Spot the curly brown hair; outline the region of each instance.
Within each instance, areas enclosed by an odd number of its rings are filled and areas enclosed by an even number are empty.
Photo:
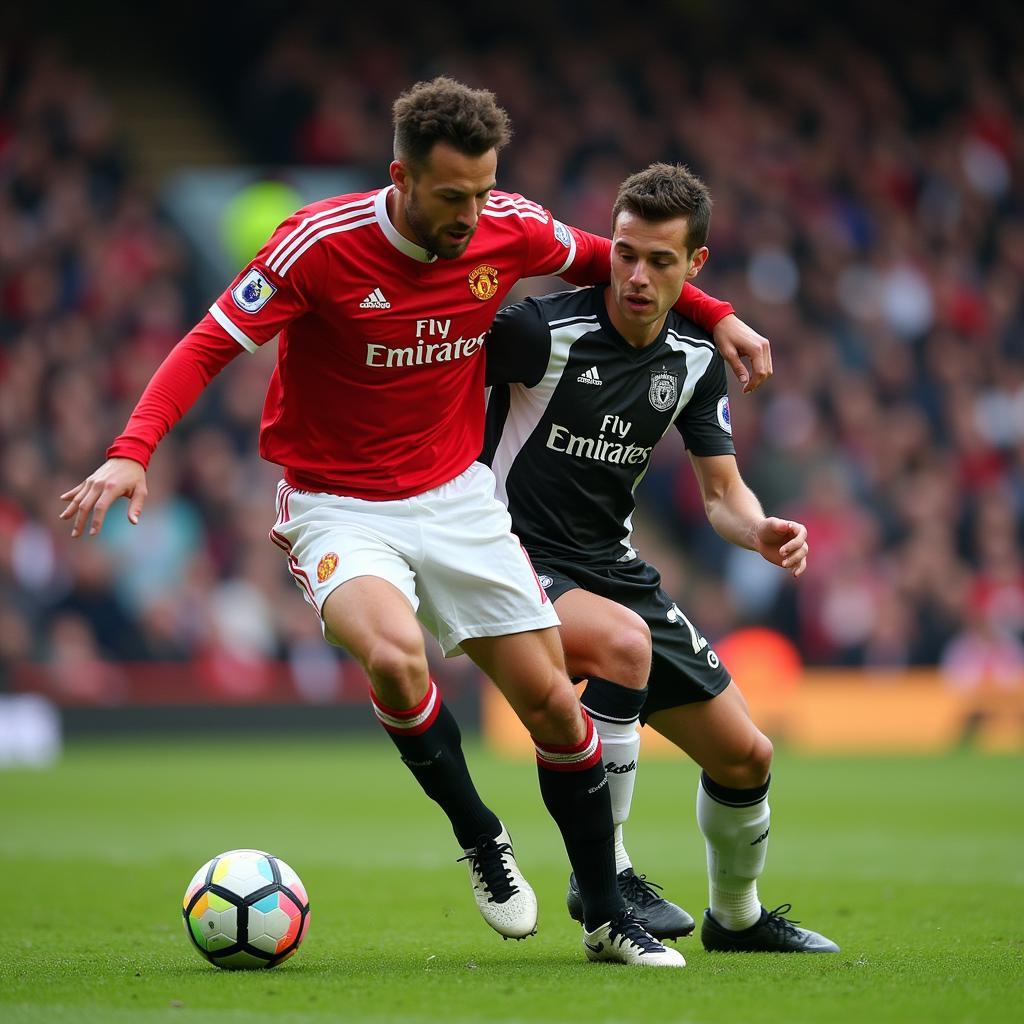
[[[709,191],[705,183],[685,166],[680,164],[654,163],[644,170],[633,174],[621,184],[612,212],[612,228],[613,232],[620,212],[627,211],[648,221],[660,222],[679,217],[687,217],[686,249],[691,253],[706,244],[709,231],[712,203]]]
[[[394,141],[394,156],[415,170],[423,166],[435,144],[443,140],[465,155],[480,156],[491,149],[500,150],[511,137],[511,123],[505,110],[498,106],[493,92],[482,89],[473,89],[444,75],[430,81],[417,83],[399,96],[393,105]]]

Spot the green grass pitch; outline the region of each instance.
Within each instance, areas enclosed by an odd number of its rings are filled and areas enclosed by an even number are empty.
[[[961,752],[940,758],[812,759],[780,754],[775,763],[770,861],[759,890],[768,907],[791,900],[794,916],[838,940],[839,956],[707,955],[693,937],[678,944],[689,962],[685,971],[638,970],[586,962],[563,903],[568,867],[556,830],[542,809],[531,763],[500,761],[475,745],[467,750],[480,790],[506,821],[541,904],[540,934],[522,943],[502,942],[478,917],[455,843],[439,810],[421,795],[384,736],[303,742],[278,738],[72,745],[53,770],[0,772],[0,885],[3,895],[0,1020],[6,1022],[354,1022],[652,1022],[995,1022],[1024,1020],[1024,761]],[[227,973],[206,964],[188,945],[179,912],[183,889],[200,863],[226,848],[265,847],[293,864],[308,888],[314,916],[306,943],[290,961],[271,972]],[[696,917],[705,905],[704,851],[693,817],[696,770],[690,763],[646,761],[627,835],[635,863]]]

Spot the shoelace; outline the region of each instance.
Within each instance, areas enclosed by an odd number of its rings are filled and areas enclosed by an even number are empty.
[[[788,919],[785,915],[791,911],[792,907],[791,903],[785,903],[767,912],[765,924],[771,928],[783,934],[796,935],[799,930],[796,926],[800,922],[794,919]]]
[[[512,854],[512,849],[509,843],[497,844],[493,838],[479,840],[475,851],[457,860],[459,862],[468,860],[475,871],[482,877],[484,885],[489,893],[488,902],[501,903],[506,901],[518,892],[518,887],[513,884],[511,872],[507,868],[503,859],[504,853]]]
[[[663,887],[647,880],[647,875],[628,875],[620,887],[620,892],[624,898],[642,908],[648,907],[655,903],[660,902],[662,898],[654,890],[661,890]]]
[[[643,926],[643,921],[635,916],[630,909],[609,924],[609,941],[613,943],[617,942],[621,943],[627,941],[640,948],[643,953],[655,953],[665,951],[665,947],[648,933]]]

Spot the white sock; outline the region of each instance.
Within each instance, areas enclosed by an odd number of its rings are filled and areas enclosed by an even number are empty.
[[[718,785],[703,772],[697,790],[697,821],[706,841],[708,868],[710,913],[726,929],[739,930],[752,926],[760,919],[761,907],[757,891],[757,881],[763,870],[767,853],[770,812],[767,800],[768,783],[754,790],[734,790]]]
[[[640,743],[640,737],[635,720],[631,722],[609,722],[594,717],[595,727],[601,739],[611,801],[615,836],[616,873],[620,873],[633,865],[623,843],[623,825],[629,818],[635,782]]]
[[[616,873],[618,874],[627,869],[632,867],[631,860],[624,846],[622,824],[616,824],[614,831]]]

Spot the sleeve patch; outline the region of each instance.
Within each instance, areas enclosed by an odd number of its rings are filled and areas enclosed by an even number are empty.
[[[232,299],[241,310],[251,314],[258,312],[273,296],[277,290],[266,278],[262,271],[254,267],[247,272],[231,290]]]
[[[554,236],[561,244],[567,248],[571,245],[572,239],[571,235],[567,227],[561,222],[557,220],[553,220],[553,224]]]

